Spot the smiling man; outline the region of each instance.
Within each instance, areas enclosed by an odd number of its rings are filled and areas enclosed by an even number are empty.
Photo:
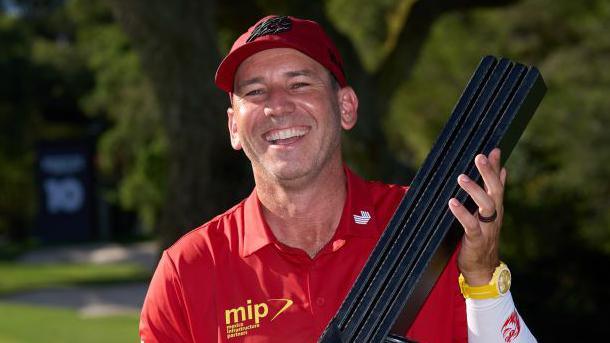
[[[243,151],[250,161],[256,186],[251,195],[236,206],[187,234],[164,252],[149,289],[141,316],[140,333],[143,342],[315,342],[343,301],[407,188],[362,180],[344,165],[341,153],[341,132],[352,128],[357,122],[358,99],[353,89],[348,86],[337,49],[317,23],[292,17],[271,16],[262,19],[239,38],[218,68],[215,83],[231,96],[227,113],[232,148]],[[530,342],[535,340],[517,313],[508,288],[510,276],[505,265],[499,262],[498,249],[506,171],[500,167],[500,152],[496,149],[488,156],[478,155],[475,162],[485,182],[483,189],[463,175],[457,181],[480,206],[475,216],[453,199],[448,206],[463,225],[465,233],[460,250],[456,251],[438,280],[406,336],[420,342]]]

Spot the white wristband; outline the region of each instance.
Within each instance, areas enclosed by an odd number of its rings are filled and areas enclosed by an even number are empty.
[[[513,301],[512,296],[509,291],[505,296],[489,299],[480,300],[472,299],[466,299],[466,307],[468,327],[468,339],[470,343],[488,343],[492,342],[511,343],[524,343],[537,342],[517,311]]]

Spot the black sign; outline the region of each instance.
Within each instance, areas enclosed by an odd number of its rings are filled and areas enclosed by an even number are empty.
[[[94,170],[92,163],[92,151],[91,144],[87,141],[64,141],[60,142],[44,142],[39,144],[38,149],[37,167],[39,196],[39,203],[36,232],[36,236],[47,242],[83,241],[92,239],[95,231],[95,209],[93,191]]]

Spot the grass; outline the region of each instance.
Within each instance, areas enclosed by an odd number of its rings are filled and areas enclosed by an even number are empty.
[[[49,343],[82,342],[92,343],[103,342],[138,342],[138,316],[134,314],[108,317],[92,318],[81,318],[75,310],[6,304],[0,303],[0,342],[5,343],[45,342]]]
[[[106,265],[84,264],[27,265],[7,262],[0,262],[0,296],[23,291],[29,291],[43,288],[63,286],[106,284],[121,282],[138,281],[147,281],[150,277],[150,272],[141,266],[133,264],[114,264]]]
[[[2,302],[2,296],[45,288],[67,286],[98,285],[137,281],[148,281],[152,273],[138,264],[109,264],[105,265],[91,264],[22,264],[0,259],[0,343],[8,343],[47,342],[51,343],[78,342],[96,343],[100,342],[138,342],[138,313],[99,317],[82,317],[76,310],[53,307],[46,307]]]

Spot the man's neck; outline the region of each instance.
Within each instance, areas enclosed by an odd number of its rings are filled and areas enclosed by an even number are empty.
[[[257,195],[261,203],[263,214],[271,230],[279,241],[289,246],[302,249],[312,258],[328,243],[334,234],[340,220],[346,196],[346,176],[341,163],[325,169],[301,187],[286,187],[274,182],[265,182],[257,179]]]

